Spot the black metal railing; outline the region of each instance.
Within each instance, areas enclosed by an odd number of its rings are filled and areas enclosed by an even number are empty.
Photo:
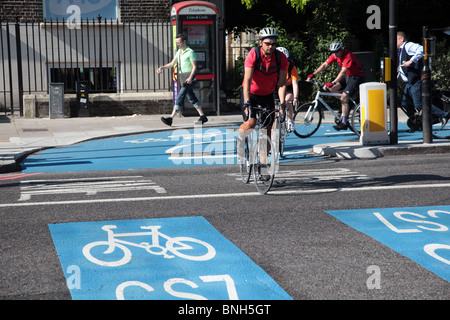
[[[64,83],[65,93],[75,93],[75,85],[77,81],[85,80],[89,81],[89,92],[94,93],[121,93],[171,91],[171,77],[166,73],[160,76],[156,72],[158,66],[168,63],[172,57],[171,26],[169,22],[143,22],[117,23],[116,21],[103,19],[100,16],[96,19],[88,19],[77,22],[61,20],[54,20],[39,22],[22,22],[0,21],[0,111],[13,114],[15,109],[23,112],[22,100],[24,94],[43,94],[48,93],[49,84],[53,82]]]

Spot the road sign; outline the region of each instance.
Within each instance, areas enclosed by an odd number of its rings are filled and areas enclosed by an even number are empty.
[[[223,236],[203,217],[174,218],[49,224],[49,228],[73,299],[147,299],[152,300],[193,299],[236,300],[240,299],[257,300],[278,300],[291,299],[287,293],[266,273],[241,251]]]
[[[409,258],[448,281],[450,281],[450,206],[435,206],[433,207],[421,207],[397,208],[344,210],[328,211],[328,213],[357,230],[368,235],[399,253]]]

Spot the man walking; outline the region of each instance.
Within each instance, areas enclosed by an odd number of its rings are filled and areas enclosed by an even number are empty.
[[[410,42],[407,41],[405,33],[400,30],[397,34],[397,45],[399,57],[399,72],[402,79],[406,84],[401,102],[403,109],[407,111],[407,115],[411,117],[415,114],[415,109],[422,110],[421,72],[423,64],[422,58],[423,56],[423,46],[416,43]],[[445,112],[432,104],[432,112],[433,116],[439,119],[443,127],[446,125],[450,117],[450,114]]]
[[[178,67],[178,80],[179,90],[172,113],[170,117],[161,117],[161,121],[166,125],[171,126],[173,122],[173,119],[177,113],[182,111],[181,106],[186,96],[191,104],[195,107],[200,116],[199,120],[197,122],[198,124],[202,124],[208,121],[192,88],[192,83],[197,69],[195,52],[187,45],[187,40],[184,34],[180,34],[176,36],[176,44],[179,48],[175,55],[174,59],[169,63],[157,69],[157,73],[161,74],[163,69],[173,68],[177,63]]]

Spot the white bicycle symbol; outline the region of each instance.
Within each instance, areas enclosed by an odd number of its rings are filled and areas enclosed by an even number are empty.
[[[113,229],[118,227],[114,225],[106,225],[101,228],[108,233],[108,241],[97,241],[87,244],[82,251],[85,257],[90,261],[96,264],[103,266],[115,267],[123,265],[129,262],[132,258],[132,254],[130,250],[126,245],[145,249],[149,254],[161,255],[165,258],[171,259],[177,256],[188,260],[199,261],[204,261],[212,259],[216,253],[214,247],[203,241],[188,237],[170,237],[158,231],[162,226],[141,226],[141,229],[151,230],[147,232],[127,233],[114,233]],[[106,246],[107,248],[103,253],[105,260],[108,260],[107,255],[113,253],[116,248],[122,251],[124,256],[114,261],[106,261],[97,258],[92,254],[91,250],[99,246]],[[136,243],[119,239],[117,237],[134,237],[136,236],[151,236],[152,243],[146,242]],[[159,242],[160,237],[167,240],[164,247]],[[186,244],[190,242],[194,243],[193,246]],[[192,250],[187,253],[182,253],[182,251]],[[200,251],[201,255],[194,254]]]

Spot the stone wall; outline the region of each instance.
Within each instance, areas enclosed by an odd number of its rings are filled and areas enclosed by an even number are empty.
[[[166,114],[171,113],[173,106],[173,97],[171,92],[166,93],[134,94],[89,94],[89,117],[102,116],[123,116],[137,114]],[[45,94],[38,95],[24,95],[24,116],[28,118],[45,118],[49,117],[49,95]],[[76,117],[78,113],[76,94],[64,94],[64,117]]]

